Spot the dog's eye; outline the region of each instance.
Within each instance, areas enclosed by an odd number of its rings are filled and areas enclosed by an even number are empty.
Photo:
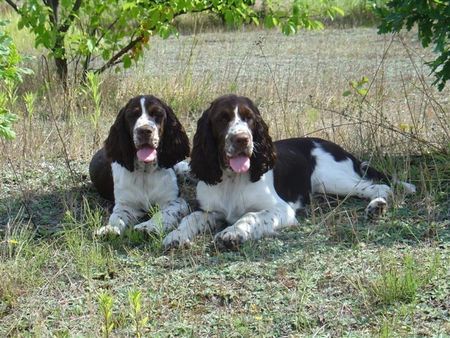
[[[141,113],[141,111],[139,107],[137,107],[132,109],[131,108],[130,114],[132,117],[136,117],[140,115]]]
[[[224,122],[228,122],[230,120],[229,115],[227,112],[223,112],[219,115],[219,119]]]
[[[152,113],[152,116],[155,122],[157,123],[161,123],[163,119],[164,115],[164,113],[160,111],[156,111]]]
[[[241,115],[241,117],[242,121],[247,122],[251,121],[253,118],[254,117],[250,114],[245,114]]]

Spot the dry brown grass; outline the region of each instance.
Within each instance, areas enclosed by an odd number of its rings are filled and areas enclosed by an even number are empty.
[[[415,153],[446,147],[445,140],[449,138],[448,121],[448,89],[440,93],[429,87],[428,69],[423,64],[431,52],[422,50],[412,34],[394,38],[377,35],[375,29],[353,29],[349,30],[329,30],[321,32],[305,32],[288,38],[274,32],[240,32],[186,36],[164,40],[154,39],[143,62],[133,69],[118,74],[110,73],[102,75],[102,114],[99,133],[104,137],[117,111],[134,95],[150,93],[162,98],[172,105],[192,137],[200,113],[216,96],[231,92],[250,97],[258,104],[275,139],[305,135],[318,136],[333,140],[358,153],[376,151],[387,153]],[[98,145],[93,143],[94,132],[88,118],[93,109],[92,103],[79,86],[72,86],[66,96],[54,82],[48,93],[43,84],[46,78],[43,62],[35,62],[36,77],[28,79],[19,90],[20,94],[30,91],[38,94],[35,112],[31,126],[23,119],[16,126],[18,136],[15,141],[4,145],[6,154],[17,163],[25,159],[33,160],[63,156],[63,151],[56,127],[60,127],[69,158],[87,160]],[[364,76],[368,77],[370,89],[366,98],[353,92],[345,98],[342,93],[352,88],[348,82],[360,80]],[[19,102],[18,113],[24,116],[25,108]]]

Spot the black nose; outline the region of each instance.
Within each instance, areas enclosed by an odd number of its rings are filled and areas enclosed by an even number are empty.
[[[141,127],[137,129],[137,131],[138,135],[144,137],[148,137],[152,135],[153,131],[153,129],[148,127]]]
[[[232,137],[232,141],[235,146],[241,147],[245,147],[249,144],[250,140],[250,138],[247,134],[243,133],[239,133],[241,134],[237,134]]]

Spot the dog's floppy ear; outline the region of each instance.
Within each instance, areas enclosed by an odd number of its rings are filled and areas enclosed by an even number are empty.
[[[191,154],[191,159],[190,166],[193,173],[198,179],[208,184],[213,185],[218,183],[221,181],[222,171],[220,167],[218,148],[217,143],[213,136],[209,120],[210,108],[203,113],[197,124],[197,129],[194,136],[192,153]]]
[[[183,160],[189,156],[190,147],[189,146],[189,140],[185,131],[172,109],[172,108],[160,100],[161,105],[163,106],[166,112],[166,120],[163,127],[162,136],[158,148],[158,165],[165,168],[171,168],[177,163]]]
[[[109,134],[104,144],[107,157],[113,162],[117,162],[128,170],[133,172],[134,168],[134,159],[136,151],[133,142],[132,137],[126,123],[125,116],[128,107],[127,103],[120,111],[113,125],[111,126]]]
[[[250,171],[250,178],[251,182],[255,182],[259,180],[262,175],[274,167],[276,156],[274,145],[268,131],[268,127],[262,118],[260,112],[251,100],[247,99],[249,107],[255,114],[255,122],[252,130],[254,146],[254,150],[250,160],[251,160]]]

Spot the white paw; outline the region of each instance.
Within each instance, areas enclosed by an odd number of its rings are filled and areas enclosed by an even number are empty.
[[[385,214],[387,209],[387,202],[384,198],[380,197],[373,199],[368,205],[365,210],[365,213],[366,219],[377,217],[381,216]]]
[[[159,233],[162,231],[162,227],[157,224],[151,220],[144,222],[138,224],[134,226],[134,230],[141,231],[139,232],[144,232],[148,234],[152,234]]]
[[[416,186],[410,183],[404,182],[400,182],[404,189],[407,194],[415,194],[416,192]]]
[[[238,247],[246,241],[248,240],[248,235],[246,232],[235,226],[230,226],[222,231],[215,235],[214,240],[217,246],[221,249],[234,249]]]
[[[122,232],[121,228],[117,226],[113,226],[108,224],[108,225],[102,227],[98,229],[95,233],[96,236],[117,235],[120,236]]]
[[[190,168],[189,164],[186,160],[182,160],[184,161],[179,162],[173,166],[173,168],[177,176],[184,177],[188,177],[190,173]]]
[[[377,200],[375,199],[380,198],[383,199],[386,203],[386,200],[393,196],[393,192],[390,186],[383,184],[378,184],[373,186],[374,188],[375,186],[375,196],[377,196],[378,197],[373,200]]]
[[[169,250],[173,248],[186,247],[190,246],[191,243],[189,238],[186,233],[176,229],[171,232],[164,238],[163,243],[165,250]]]

